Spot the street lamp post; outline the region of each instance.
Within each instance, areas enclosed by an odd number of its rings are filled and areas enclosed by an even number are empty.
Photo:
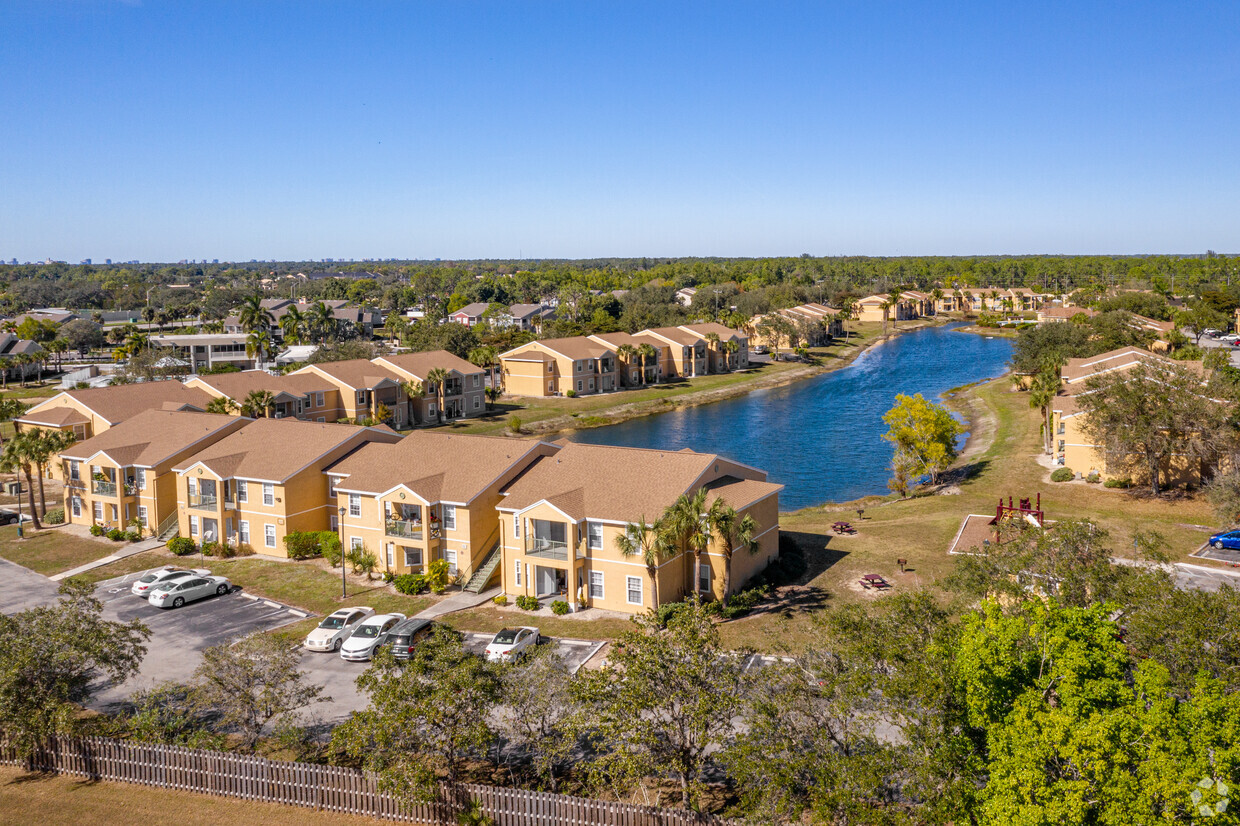
[[[24,534],[22,520],[22,506],[21,497],[23,490],[22,484],[19,477],[17,484],[17,504],[19,513],[19,517],[17,523],[17,533],[18,539],[24,539]]]
[[[343,506],[339,508],[338,528],[340,535],[340,559],[342,590],[342,600],[347,599],[347,588],[345,568],[344,537],[344,518],[346,510]]]

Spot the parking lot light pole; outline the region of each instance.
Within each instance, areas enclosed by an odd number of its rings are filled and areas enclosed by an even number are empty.
[[[347,588],[345,568],[345,564],[346,560],[344,550],[344,518],[346,510],[342,505],[339,509],[338,531],[339,529],[341,547],[340,554],[340,561],[342,584],[342,601],[347,598]]]

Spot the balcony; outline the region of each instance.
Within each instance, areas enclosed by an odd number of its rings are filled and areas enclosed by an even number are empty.
[[[218,501],[218,496],[210,494],[190,494],[188,503],[190,508],[202,510],[216,510]]]
[[[526,548],[526,556],[561,561],[568,561],[568,542],[535,536],[527,541]]]
[[[385,520],[385,534],[389,536],[418,540],[423,539],[423,530],[421,522],[394,520]]]
[[[91,490],[92,494],[101,496],[110,497],[116,496],[117,488],[116,483],[103,481],[93,480],[91,486]]]

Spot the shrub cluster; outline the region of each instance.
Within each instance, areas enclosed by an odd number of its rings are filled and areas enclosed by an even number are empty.
[[[395,589],[400,593],[408,595],[414,595],[419,594],[427,590],[427,585],[426,576],[422,574],[400,574],[392,577],[392,583]]]
[[[175,555],[180,556],[184,556],[192,554],[197,551],[197,547],[193,540],[187,537],[182,537],[178,536],[170,540],[167,544],[168,550]]]
[[[339,547],[339,536],[333,531],[304,531],[288,533],[284,540],[289,559],[302,560],[321,556],[327,556],[325,549],[330,546]]]
[[[493,603],[498,606],[502,607],[507,606],[509,601],[507,595],[501,594],[493,598]]]
[[[1055,470],[1051,475],[1051,482],[1065,482],[1073,480],[1075,477],[1075,473],[1069,468],[1063,467]]]
[[[1132,484],[1131,480],[1126,478],[1122,479],[1116,478],[1105,480],[1104,485],[1105,488],[1118,489],[1125,489],[1130,488]]]
[[[532,611],[537,610],[540,606],[539,601],[534,597],[526,595],[518,595],[515,601],[517,606],[523,610]]]
[[[47,511],[43,518],[43,523],[50,525],[57,525],[65,523],[65,513],[64,508],[54,508]]]
[[[556,600],[551,603],[552,613],[558,616],[562,616],[568,614],[570,609],[568,603],[563,600]]]
[[[105,529],[101,526],[96,524],[92,524],[89,529],[90,534],[97,537],[105,535]]]

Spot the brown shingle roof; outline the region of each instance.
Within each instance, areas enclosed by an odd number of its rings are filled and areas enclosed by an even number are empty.
[[[699,336],[678,327],[661,327],[641,331],[638,335],[645,334],[649,334],[659,336],[682,345],[695,345],[702,340]]]
[[[90,419],[76,408],[67,406],[46,408],[44,411],[24,414],[16,420],[23,423],[61,427],[71,425],[89,423]]]
[[[371,443],[326,470],[332,474],[343,474],[348,477],[337,484],[339,488],[349,491],[380,494],[402,484],[428,501],[468,502],[520,459],[541,449],[537,441],[416,431],[395,444]]]
[[[187,387],[178,381],[168,380],[65,391],[65,394],[106,420],[111,424],[115,424],[146,410],[163,408],[167,402],[203,409],[212,397],[204,391]],[[57,396],[27,412],[27,416],[40,412],[44,405],[48,406]]]
[[[738,511],[781,490],[784,486],[768,482],[725,476],[706,485],[712,500],[716,498],[721,499],[730,507]]]
[[[192,447],[196,443],[229,428],[243,427],[246,420],[230,416],[181,411],[175,412],[149,410],[140,413],[110,428],[103,433],[76,444],[63,452],[62,456],[84,461],[101,451],[120,464],[153,467]]]
[[[609,348],[584,336],[538,340],[503,354],[503,357],[517,356],[524,357],[529,357],[529,351],[541,347],[573,360],[581,360],[595,358],[611,352]],[[516,350],[523,351],[518,354]]]
[[[429,351],[385,356],[375,359],[376,363],[396,371],[410,374],[420,380],[424,380],[429,372],[437,367],[447,370],[456,370],[466,375],[484,372],[482,368],[445,350]]]
[[[677,329],[683,330],[703,339],[708,334],[713,332],[719,336],[721,340],[725,341],[732,338],[742,339],[746,338],[745,334],[736,330],[714,322],[683,325]]]
[[[1100,372],[1129,368],[1143,362],[1149,363],[1168,364],[1172,361],[1138,347],[1129,346],[1090,357],[1068,359],[1061,371],[1061,376],[1066,384],[1079,383]]]
[[[402,377],[394,371],[365,359],[353,359],[351,360],[317,363],[297,370],[292,375],[320,372],[335,379],[342,384],[355,390],[371,389],[385,380],[398,383],[402,381]]]
[[[335,385],[313,373],[294,376],[275,376],[261,370],[250,370],[241,372],[199,376],[192,379],[209,386],[233,400],[243,401],[251,391],[266,390],[276,395],[284,393],[297,397],[301,397],[311,392],[335,389]]]
[[[334,450],[360,438],[364,441],[386,435],[377,430],[350,425],[309,422],[292,419],[258,419],[240,430],[177,464],[175,470],[184,470],[200,462],[222,476],[236,476],[246,478],[282,481]]]

